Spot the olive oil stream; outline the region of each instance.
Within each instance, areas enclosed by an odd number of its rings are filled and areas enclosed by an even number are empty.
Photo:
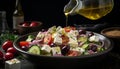
[[[66,22],[66,28],[68,25],[68,15],[70,14],[66,13],[65,12]]]

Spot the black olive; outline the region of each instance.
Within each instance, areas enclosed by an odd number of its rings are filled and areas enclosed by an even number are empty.
[[[26,46],[22,46],[21,48],[22,50],[27,51],[28,49],[28,47]]]
[[[88,35],[88,37],[90,37],[94,35],[94,33],[93,32],[89,32]]]
[[[79,30],[79,34],[86,34],[86,30],[84,29],[79,29],[78,32]]]
[[[91,50],[95,52],[97,51],[97,45],[93,44],[91,44],[90,46],[89,44],[88,50]]]
[[[58,46],[54,43],[53,43],[49,46],[53,47]]]
[[[62,54],[62,55],[66,55],[70,49],[70,46],[66,45],[67,46],[63,46],[61,50]]]

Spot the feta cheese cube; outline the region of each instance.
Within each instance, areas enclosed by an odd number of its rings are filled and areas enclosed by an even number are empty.
[[[52,38],[60,37],[62,35],[58,33],[54,33],[52,36]]]
[[[61,50],[60,47],[52,47],[52,55],[61,54]]]
[[[80,49],[81,53],[85,52],[85,49],[81,48]]]
[[[60,28],[60,29],[56,31],[58,33],[62,35],[65,34],[65,30],[62,28]]]
[[[72,47],[78,47],[78,43],[77,40],[75,40],[71,38],[69,38],[69,40],[68,44]]]
[[[94,35],[90,37],[89,40],[91,42],[99,42],[99,37]]]
[[[60,37],[55,37],[53,43],[58,44],[58,45],[62,44],[62,38]]]
[[[42,46],[41,50],[47,53],[50,53],[51,51],[51,47],[50,46],[45,44],[45,45]]]
[[[66,34],[69,36],[67,37],[72,36],[76,37],[78,35],[78,31],[76,30],[72,30]]]
[[[5,61],[5,69],[21,69],[21,61],[15,58],[10,60]]]
[[[36,37],[36,39],[43,39],[45,35],[45,33],[43,32],[39,32]]]

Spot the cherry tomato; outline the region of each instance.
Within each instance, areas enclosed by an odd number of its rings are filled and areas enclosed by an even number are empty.
[[[71,30],[71,28],[69,27],[64,27],[65,32],[70,32]]]
[[[39,23],[33,21],[33,22],[30,23],[30,27],[35,27],[39,25]]]
[[[47,34],[44,38],[44,43],[48,44],[49,46],[53,41],[53,39],[51,34]]]
[[[16,54],[17,51],[16,50],[14,47],[9,47],[7,50],[7,52],[12,52],[10,53]]]
[[[14,58],[14,54],[9,52],[5,53],[5,57],[4,55],[5,60],[9,60],[13,58]]]
[[[3,57],[3,53],[4,52],[0,51],[0,59],[4,58]]]
[[[28,46],[29,44],[29,42],[25,41],[20,41],[20,43],[19,43],[21,47],[24,46]]]
[[[68,54],[68,56],[78,56],[80,53],[78,51],[74,51],[70,50]]]
[[[76,28],[72,26],[67,26],[69,27],[64,27],[65,31],[66,32],[70,32],[71,30],[75,30]]]
[[[2,49],[5,51],[8,51],[6,50],[10,47],[13,47],[13,42],[9,40],[5,41],[2,45]]]
[[[26,22],[21,25],[24,27],[28,27],[29,25],[29,23],[26,23]]]

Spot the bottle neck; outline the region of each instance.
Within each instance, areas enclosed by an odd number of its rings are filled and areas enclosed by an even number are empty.
[[[21,1],[20,0],[16,0],[16,4],[15,8],[18,10],[22,10]]]
[[[24,14],[22,10],[21,1],[22,0],[16,0],[15,11],[13,13],[14,16],[24,16]]]

